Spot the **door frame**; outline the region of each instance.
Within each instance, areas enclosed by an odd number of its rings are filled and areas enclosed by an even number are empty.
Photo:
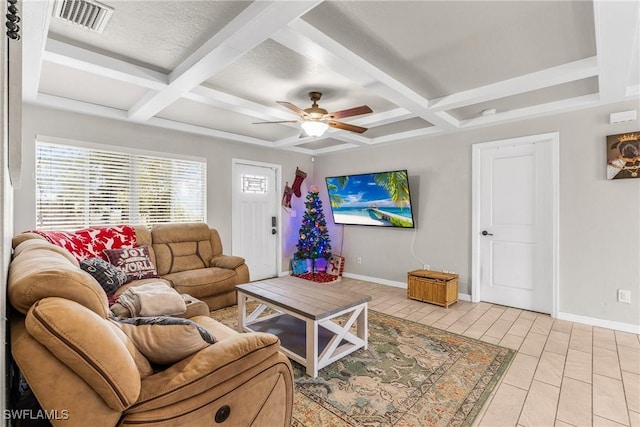
[[[235,179],[237,165],[245,165],[272,168],[275,172],[275,190],[273,195],[276,208],[277,227],[276,225],[278,238],[276,248],[276,275],[278,276],[282,274],[282,247],[283,243],[282,236],[282,209],[280,209],[280,197],[282,174],[282,166],[277,164],[234,158],[232,158],[232,175],[231,180]],[[231,230],[234,229],[233,221],[238,217],[238,213],[236,210],[236,195],[233,189],[233,181],[231,181],[232,187],[232,205],[231,209],[232,221]],[[233,245],[235,237],[232,234],[231,243],[232,241],[232,246],[231,250],[233,251]]]
[[[552,176],[552,241],[551,245],[552,255],[552,304],[551,317],[557,317],[559,310],[559,142],[560,136],[559,132],[550,132],[552,133],[539,134],[474,144],[472,146],[472,216],[471,233],[472,247],[471,302],[481,302],[480,281],[480,232],[481,228],[480,219],[481,166],[481,149],[498,147],[504,145],[526,144],[543,140],[551,142],[550,172]]]

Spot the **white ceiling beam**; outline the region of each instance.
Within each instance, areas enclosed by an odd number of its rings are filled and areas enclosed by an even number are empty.
[[[206,136],[230,141],[239,142],[273,148],[273,142],[259,138],[252,137],[214,129],[201,126],[184,123],[162,118],[153,117],[144,123],[152,126]]]
[[[150,69],[130,64],[105,55],[96,53],[54,40],[49,40],[44,55],[44,60],[93,74],[143,87],[161,89],[165,87],[168,76]],[[292,119],[291,113],[281,109],[269,107],[204,86],[199,86],[182,96],[184,99],[254,117],[261,120],[283,120]],[[402,108],[398,108],[385,112],[369,115],[358,119],[363,125],[376,126],[416,116]],[[283,148],[301,144],[309,142],[310,138],[300,138],[296,136],[279,141],[275,144]],[[360,139],[356,136],[358,146],[369,143],[368,139]],[[285,123],[284,125],[299,129],[299,125],[295,123]],[[335,129],[330,129],[329,134],[334,133]],[[325,137],[331,137],[336,135],[329,135]]]
[[[313,155],[318,155],[341,151],[348,149],[360,148],[361,146],[354,144],[346,143],[348,144],[333,145],[335,146],[326,147],[313,150]]]
[[[300,147],[295,146],[293,147],[289,147],[284,149],[287,151],[295,152],[297,153],[309,155],[314,155],[314,150]]]
[[[372,90],[381,96],[435,125],[448,129],[458,127],[458,120],[446,113],[429,111],[428,106],[428,100],[418,94],[400,82],[307,23],[302,20],[296,20],[275,34],[272,38],[279,43],[293,50],[319,64],[352,80],[362,86]]]
[[[640,19],[640,1],[594,1],[594,10],[595,28],[599,70],[599,88],[602,101],[607,102],[612,100],[621,99],[627,96],[627,87],[629,83],[629,77],[634,55],[638,55],[637,39]]]
[[[368,127],[377,127],[417,117],[415,114],[401,107],[393,109],[378,113],[368,114],[368,115],[350,120],[349,123],[359,126]]]
[[[43,58],[46,61],[111,79],[151,89],[162,90],[167,86],[169,77],[164,74],[144,67],[138,66],[62,42],[50,39],[47,43]],[[268,107],[245,99],[203,86],[199,86],[182,96],[186,99],[219,108],[227,109],[238,113],[252,116],[262,120],[284,120],[292,118],[289,112],[281,109]]]
[[[290,147],[307,143],[315,139],[310,137],[291,136],[286,138],[281,139],[274,142],[274,147],[281,148]],[[328,138],[325,136],[320,137],[316,137],[315,140],[319,141]]]
[[[184,94],[183,98],[218,108],[223,108],[238,113],[254,117],[261,120],[295,120],[296,117],[286,110],[277,108],[270,107],[214,89],[203,86],[199,86],[194,88],[191,92]]]
[[[413,138],[427,136],[436,134],[444,132],[444,130],[435,126],[431,126],[402,132],[395,133],[374,138],[371,141],[372,144],[376,144],[392,142]]]
[[[504,123],[564,112],[577,110],[583,108],[592,107],[599,104],[600,98],[598,94],[591,94],[527,107],[506,111],[490,116],[483,116],[461,121],[462,128],[473,128],[488,125],[492,125],[500,123]]]
[[[532,73],[483,86],[431,100],[429,108],[433,111],[444,111],[515,95],[595,76],[598,74],[598,61],[597,56],[591,57]]]
[[[37,100],[43,57],[53,6],[53,1],[28,1],[21,2],[22,10],[22,18],[19,24],[22,28],[22,46],[24,53],[22,56],[22,96],[24,100],[31,101]]]
[[[360,134],[342,130],[335,129],[329,133],[328,138],[340,141],[354,144],[358,146],[362,146],[371,144],[371,139]]]
[[[278,148],[282,148],[305,144],[314,141],[320,141],[328,139],[334,139],[347,142],[354,143],[360,146],[370,144],[370,139],[362,136],[359,134],[333,128],[329,128],[321,137],[303,137],[295,136],[284,138],[273,143],[274,147]]]
[[[26,103],[67,111],[110,119],[121,120],[127,120],[127,112],[123,110],[71,99],[48,94],[40,93],[35,101],[29,101]]]
[[[47,107],[105,118],[123,121],[130,121],[127,112],[122,110],[56,96],[40,93],[35,102],[28,102],[41,106]],[[205,127],[173,121],[168,119],[158,118],[154,117],[143,124],[150,126],[216,138],[238,142],[253,144],[273,148],[273,142],[266,140],[213,129]]]
[[[156,90],[161,90],[167,87],[168,81],[168,75],[156,71],[84,49],[62,42],[53,39],[49,39],[46,45],[46,49],[42,58],[49,62],[130,84]]]
[[[141,121],[147,120],[210,77],[224,68],[264,41],[279,28],[298,18],[321,2],[321,0],[313,1],[295,1],[277,2],[257,1],[252,3],[220,31],[210,39],[177,67],[170,75],[170,84],[164,89],[157,92],[150,92],[129,110],[129,116],[132,120]]]

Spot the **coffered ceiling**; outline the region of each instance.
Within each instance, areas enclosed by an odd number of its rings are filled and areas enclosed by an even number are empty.
[[[358,148],[491,125],[640,97],[639,34],[640,11],[638,1],[331,1],[270,1],[103,0],[114,12],[102,34],[54,17],[56,1],[23,0],[23,99],[29,103],[203,135],[219,139],[314,154]],[[310,107],[309,91],[323,92],[319,106],[331,112],[367,104],[374,112],[339,120],[369,129],[362,134],[331,128],[321,137],[301,136],[300,123],[252,124],[261,121],[292,121],[300,117],[274,101],[287,101],[303,109]]]

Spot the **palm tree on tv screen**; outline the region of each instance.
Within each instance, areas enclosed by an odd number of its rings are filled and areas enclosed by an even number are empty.
[[[403,207],[408,206],[410,201],[409,196],[409,187],[407,174],[403,171],[398,171],[394,172],[374,173],[374,180],[376,184],[386,190],[391,200],[396,206]],[[338,207],[344,203],[344,198],[337,193],[339,185],[343,190],[349,181],[348,175],[334,178],[328,185],[331,207]],[[336,183],[333,182],[335,179]]]
[[[332,182],[328,183],[329,196],[330,198],[330,203],[332,207],[339,207],[344,201],[343,197],[337,193],[338,189],[338,186]],[[348,176],[340,176],[342,177],[337,177],[331,180],[331,181],[335,180],[340,187],[344,189],[348,181]]]
[[[389,172],[379,173],[374,175],[374,180],[377,184],[385,189],[396,206],[405,207],[409,205],[409,187],[407,174],[402,171],[398,172]]]

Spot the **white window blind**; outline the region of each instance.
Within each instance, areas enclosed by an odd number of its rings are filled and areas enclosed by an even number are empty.
[[[85,227],[124,224],[143,224],[148,226],[159,223],[204,221],[206,210],[206,162],[168,158],[37,141],[36,146],[36,229],[57,230],[71,230]]]

